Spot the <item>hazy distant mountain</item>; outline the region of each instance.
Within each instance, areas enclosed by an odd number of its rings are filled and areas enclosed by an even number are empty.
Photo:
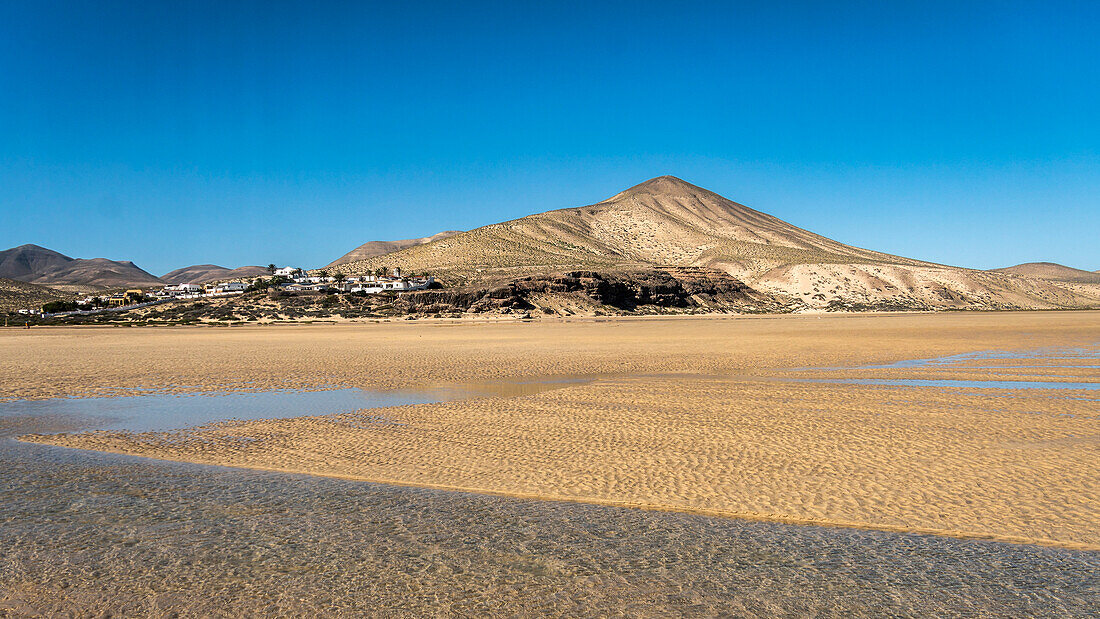
[[[38,309],[44,304],[51,301],[72,298],[73,295],[43,286],[5,278],[0,278],[0,311],[13,311],[19,309]]]
[[[370,241],[349,252],[325,267],[327,269],[344,264],[387,254],[414,246],[446,238],[460,233],[462,231],[444,231],[429,237],[391,241]]]
[[[90,291],[133,286],[150,286],[162,284],[161,280],[128,261],[113,261],[105,258],[75,259],[36,245],[28,244],[0,252],[0,277],[69,290]]]
[[[195,265],[174,270],[160,277],[167,284],[191,283],[200,284],[211,282],[240,279],[251,279],[268,275],[267,268],[259,266],[245,266],[232,269],[210,264]]]
[[[756,289],[808,308],[996,308],[1027,307],[1040,308],[1100,306],[1100,288],[947,266],[854,247],[805,230],[674,177],[666,176],[648,180],[601,202],[587,206],[550,211],[465,232],[378,256],[341,264],[345,274],[364,273],[385,265],[415,272],[429,271],[455,284],[514,278],[532,274],[578,269],[601,271],[675,266],[707,268],[729,274]]]
[[[1004,268],[993,269],[992,272],[1004,273],[1008,274],[1035,278],[1096,283],[1100,283],[1100,271],[1092,272],[1049,262],[1032,262]]]

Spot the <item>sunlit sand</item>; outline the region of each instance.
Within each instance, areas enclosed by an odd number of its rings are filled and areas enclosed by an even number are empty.
[[[116,394],[135,386],[150,390],[250,390],[283,386],[401,388],[569,377],[591,378],[529,395],[475,398],[330,416],[221,424],[183,432],[130,434],[106,432],[27,436],[24,440],[158,458],[527,497],[601,503],[774,521],[931,533],[1091,549],[1100,549],[1100,448],[1095,390],[951,389],[901,386],[789,382],[792,377],[979,379],[1037,373],[1021,361],[984,367],[840,369],[988,350],[1094,346],[1100,341],[1100,313],[1048,313],[726,318],[513,324],[382,324],[292,328],[47,330],[4,334],[0,347],[9,363],[0,370],[6,394],[23,398]],[[1094,382],[1099,371],[1080,361],[1055,361],[1030,381]]]

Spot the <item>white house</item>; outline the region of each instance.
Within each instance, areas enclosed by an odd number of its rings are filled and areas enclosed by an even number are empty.
[[[274,275],[292,278],[296,277],[298,274],[304,272],[300,267],[289,267],[278,268],[274,273]]]
[[[198,294],[202,292],[203,288],[201,285],[188,283],[182,283],[174,286],[166,286],[165,289],[169,294]]]
[[[236,281],[228,281],[230,282],[225,282],[214,285],[212,291],[214,293],[241,292],[246,290],[247,286],[244,282]]]
[[[364,284],[350,287],[349,292],[361,292],[369,294],[373,294],[385,291],[390,291],[399,292],[421,290],[428,288],[435,281],[433,276],[425,278],[416,278],[396,280],[383,279]]]

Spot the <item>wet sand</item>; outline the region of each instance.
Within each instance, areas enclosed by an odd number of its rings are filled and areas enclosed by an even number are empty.
[[[1100,312],[1027,312],[1023,313],[958,313],[931,315],[848,315],[685,317],[531,322],[449,322],[408,321],[368,324],[244,327],[101,327],[0,329],[0,399],[41,398],[64,396],[132,394],[135,389],[179,391],[232,390],[338,386],[383,389],[563,376],[671,373],[738,375],[781,368],[864,365],[993,349],[1009,350],[1072,345],[1100,340]]]
[[[1100,603],[1095,575],[1100,568],[1100,553],[939,537],[777,524],[570,503],[525,500],[155,461],[0,440],[0,548],[0,616],[151,616],[162,617],[333,616],[361,617],[611,616],[1088,617]]]
[[[134,385],[147,389],[250,389],[298,384],[395,388],[496,380],[592,375],[596,380],[535,394],[372,410],[367,414],[237,423],[175,433],[101,433],[33,436],[32,441],[166,459],[529,497],[652,508],[796,523],[814,523],[1006,540],[1087,549],[1100,549],[1100,449],[1095,391],[967,390],[780,382],[798,368],[858,366],[987,350],[1093,345],[1100,341],[1100,313],[1041,313],[692,319],[477,325],[390,324],[327,327],[207,330],[181,329],[52,330],[0,337],[0,349],[25,361],[0,368],[7,392],[22,397],[114,393]],[[871,370],[876,375],[973,376],[978,369]],[[1069,362],[1045,379],[1087,381],[1098,372]]]

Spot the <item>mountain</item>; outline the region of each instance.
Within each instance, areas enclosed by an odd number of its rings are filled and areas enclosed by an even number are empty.
[[[1043,279],[1084,282],[1091,283],[1100,283],[1100,271],[1092,272],[1055,263],[1047,262],[1033,262],[992,270],[992,272]]]
[[[326,270],[344,264],[387,254],[414,246],[424,244],[459,234],[462,231],[444,231],[428,237],[390,241],[370,241],[354,249],[326,266]]]
[[[342,265],[345,274],[367,273],[381,266],[399,267],[408,272],[431,272],[453,286],[507,280],[532,275],[580,269],[603,272],[674,267],[702,268],[724,273],[796,307],[824,309],[1049,308],[1100,305],[1100,288],[1071,287],[1059,282],[947,266],[855,247],[818,235],[674,177],[662,175],[592,205],[550,211],[484,227]]]
[[[245,266],[232,269],[210,264],[194,265],[174,270],[164,275],[160,279],[167,284],[174,284],[187,283],[202,284],[210,282],[243,279],[251,279],[268,275],[267,268],[259,266]]]
[[[848,246],[807,231],[671,176],[652,179],[594,205],[550,211],[486,227],[386,254],[386,260],[407,265],[414,270],[474,272],[575,268],[606,268],[618,266],[657,265],[703,266],[737,271],[758,270],[793,263],[891,261],[916,265],[915,261]]]
[[[69,291],[90,292],[134,286],[153,286],[163,284],[161,280],[128,261],[113,261],[105,258],[75,259],[42,247],[28,244],[0,252],[0,277],[53,287]]]
[[[71,263],[73,259],[55,251],[31,244],[27,244],[0,252],[0,277],[24,281],[30,281],[42,273]]]
[[[69,294],[47,287],[6,278],[0,278],[0,312],[22,309],[35,309],[50,301],[71,299],[73,295]]]

